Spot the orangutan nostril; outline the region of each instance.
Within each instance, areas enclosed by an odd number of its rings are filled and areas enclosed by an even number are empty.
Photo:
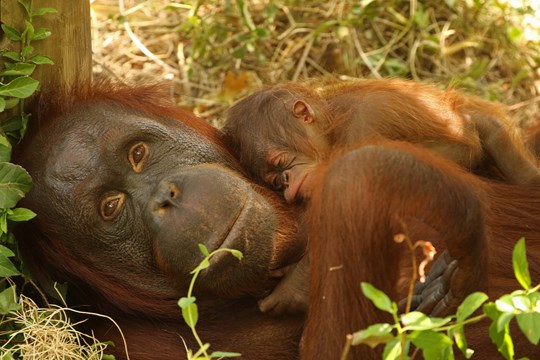
[[[162,202],[159,206],[160,211],[161,210],[169,208],[171,204],[169,201],[164,201],[166,202]]]
[[[173,184],[172,183],[169,187],[169,195],[170,199],[176,199],[179,195],[180,192],[177,187]]]

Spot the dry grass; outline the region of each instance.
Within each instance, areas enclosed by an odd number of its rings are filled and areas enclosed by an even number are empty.
[[[319,76],[342,77],[377,77],[396,76],[436,82],[442,86],[453,85],[483,97],[508,104],[518,122],[533,120],[538,112],[540,86],[538,64],[539,58],[537,32],[533,8],[517,7],[519,0],[497,1],[491,0],[417,1],[284,0],[279,1],[263,0],[245,1],[245,8],[238,7],[241,2],[212,0],[185,2],[161,0],[94,0],[92,4],[94,33],[93,37],[95,72],[108,74],[131,83],[158,81],[170,84],[171,94],[178,103],[209,119],[217,119],[226,107],[243,95],[263,84]]]
[[[97,360],[103,358],[107,344],[99,342],[96,338],[80,332],[76,328],[79,323],[73,323],[67,313],[72,310],[53,305],[48,308],[39,308],[32,299],[22,295],[19,301],[20,309],[8,317],[6,321],[12,322],[17,329],[9,334],[9,339],[0,348],[0,354],[5,357],[7,353],[16,354],[18,358],[26,360]]]

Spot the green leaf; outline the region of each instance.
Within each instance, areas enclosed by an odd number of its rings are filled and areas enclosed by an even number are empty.
[[[431,330],[425,330],[421,331],[414,331],[408,335],[414,345],[422,350],[424,359],[449,359],[449,353],[453,354],[452,349],[453,342],[447,335]],[[453,358],[452,354],[451,358]]]
[[[51,35],[51,31],[45,28],[40,28],[35,31],[33,40],[41,40],[47,38]]]
[[[27,36],[28,43],[34,40],[35,38],[35,30],[33,24],[27,20],[25,20],[25,28],[24,32],[26,33],[26,38]],[[23,51],[24,53],[24,50]]]
[[[37,8],[37,9],[32,11],[32,16],[41,16],[47,14],[57,13],[58,12],[56,9],[48,7],[40,7],[42,8]]]
[[[199,249],[200,251],[205,257],[210,255],[208,250],[206,246],[203,244],[198,244]]]
[[[8,96],[22,99],[31,96],[37,89],[39,85],[38,81],[32,78],[25,76],[16,78],[7,84],[0,87],[0,96]]]
[[[516,315],[516,319],[520,329],[532,344],[537,345],[540,339],[540,313],[536,312],[529,313],[525,313]]]
[[[504,331],[505,328],[515,316],[514,313],[504,312],[502,312],[498,318],[496,320],[497,331]]]
[[[11,257],[15,256],[14,252],[6,246],[0,245],[0,256],[7,257]]]
[[[422,330],[435,329],[444,325],[451,321],[452,319],[451,317],[441,318],[432,318],[420,312],[414,311],[404,314],[400,318],[406,329],[407,330]]]
[[[393,328],[390,324],[384,323],[379,323],[370,326],[366,329],[353,333],[352,345],[356,346],[360,344],[365,344],[373,348],[378,345],[382,343],[387,343],[393,339],[394,337],[392,333]]]
[[[529,298],[527,296],[523,295],[517,295],[513,297],[512,298],[512,302],[516,310],[524,312],[528,312],[531,308],[531,302]]]
[[[208,258],[206,258],[201,261],[201,262],[192,272],[191,270],[191,274],[194,274],[199,272],[209,267],[210,266],[210,262],[209,262]]]
[[[237,59],[243,59],[245,56],[246,50],[245,46],[240,46],[235,50],[233,51],[232,56]]]
[[[36,55],[27,60],[29,61],[28,62],[38,65],[43,65],[45,64],[52,65],[55,63],[49,57],[42,55]]]
[[[24,8],[29,18],[32,14],[31,11],[31,0],[18,0],[18,3],[22,5]]]
[[[7,212],[4,212],[4,211],[0,213],[0,234],[4,234],[8,233],[7,218]]]
[[[19,53],[17,52],[12,51],[8,51],[6,52],[2,52],[2,56],[11,60],[16,61],[21,61],[21,57]]]
[[[381,310],[386,312],[393,313],[395,312],[394,308],[390,299],[387,295],[370,284],[362,281],[361,285],[361,289],[364,295],[373,302],[374,305]]]
[[[401,339],[399,338],[394,338],[393,340],[386,344],[386,345],[383,351],[383,360],[395,360],[400,359],[400,356],[402,352],[401,343]]]
[[[30,176],[23,167],[5,162],[0,164],[0,207],[5,209],[14,207],[21,198],[30,190],[32,183]]]
[[[31,75],[34,71],[37,65],[25,63],[18,63],[13,66],[13,67],[8,70],[7,70],[0,72],[0,76],[23,76],[27,75],[27,76]]]
[[[514,87],[519,86],[520,83],[524,80],[530,76],[529,73],[529,71],[525,68],[521,68],[512,78],[511,86]]]
[[[4,315],[12,311],[17,311],[20,307],[17,301],[16,290],[15,285],[11,286],[0,293],[0,314]]]
[[[16,29],[5,24],[2,24],[1,27],[8,39],[12,41],[20,41],[21,39],[21,33]]]
[[[514,42],[520,41],[523,37],[523,32],[519,27],[513,26],[508,26],[506,29],[508,39]]]
[[[3,277],[20,275],[20,273],[15,266],[8,257],[1,255],[0,256],[0,277]]]
[[[33,47],[29,45],[26,46],[25,45],[21,51],[21,57],[25,59],[33,52]]]
[[[472,62],[472,63],[467,74],[467,76],[473,79],[478,79],[482,77],[488,70],[490,66],[491,59],[487,57],[480,57],[476,59]]]
[[[210,358],[214,358],[233,357],[240,357],[242,353],[230,352],[215,351],[210,354]]]
[[[270,37],[270,32],[269,30],[265,28],[257,27],[254,31],[255,36],[260,39],[265,39]]]
[[[30,114],[23,112],[20,114],[21,126],[21,127],[19,131],[19,138],[20,140],[24,136],[26,132]]]
[[[21,117],[17,115],[12,117],[6,121],[1,124],[2,130],[7,133],[9,133],[18,132],[21,128],[22,124],[21,123]]]
[[[496,305],[492,303],[487,303],[489,304],[484,305],[484,311],[487,316],[493,321],[489,328],[489,335],[492,341],[497,347],[498,351],[502,354],[505,359],[513,359],[514,355],[514,348],[511,336],[510,335],[509,324],[507,323],[501,331],[497,327],[497,321],[502,313],[498,311]]]
[[[456,314],[458,322],[462,322],[466,319],[472,314],[488,299],[487,295],[481,292],[475,292],[466,297],[466,298],[458,308]]]
[[[10,220],[16,222],[20,222],[27,221],[35,217],[36,215],[34,212],[28,209],[24,208],[14,208],[16,209],[12,209],[12,214],[8,214],[8,220]]]
[[[4,99],[6,100],[6,104],[5,109],[11,109],[18,105],[20,100],[16,98],[11,98],[9,99]],[[4,128],[4,126],[1,127]]]
[[[465,357],[466,359],[470,359],[474,353],[473,349],[468,348],[468,346],[464,332],[464,327],[461,325],[456,325],[456,326],[452,328],[448,331],[448,335],[453,338],[456,345]]]
[[[243,258],[243,253],[241,251],[233,249],[230,249],[230,253],[239,260],[242,260]]]
[[[7,234],[0,235],[0,242],[6,244],[6,246],[9,245],[16,245],[15,237],[14,237],[13,233],[10,232]]]
[[[495,301],[496,309],[502,312],[513,313],[515,312],[515,308],[512,299],[513,298],[509,295],[504,295],[499,299]]]
[[[7,351],[6,353],[0,355],[0,360],[13,360],[13,356],[11,351]]]
[[[526,290],[530,288],[531,284],[531,279],[529,271],[529,268],[526,256],[525,238],[520,238],[514,247],[512,256],[512,260],[514,271],[516,278],[521,285]]]
[[[6,106],[6,102],[4,98],[2,97],[0,97],[0,112],[3,112],[4,111]],[[9,160],[8,158],[6,161]]]
[[[186,307],[182,308],[182,314],[183,318],[186,323],[190,328],[194,328],[196,325],[198,321],[198,308],[196,303],[193,302],[186,306]]]
[[[179,307],[183,308],[187,308],[188,306],[196,301],[196,297],[183,297],[179,299],[178,303]]]

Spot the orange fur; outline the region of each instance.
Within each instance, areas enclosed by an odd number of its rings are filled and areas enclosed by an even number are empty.
[[[410,277],[410,254],[404,245],[393,242],[393,236],[406,231],[412,240],[428,240],[434,242],[439,254],[446,248],[459,263],[460,272],[453,275],[452,290],[461,301],[471,291],[487,291],[492,298],[519,288],[517,282],[512,280],[511,249],[519,237],[526,236],[532,277],[540,281],[540,188],[506,184],[484,180],[464,171],[451,162],[418,146],[399,142],[381,142],[355,150],[340,152],[317,172],[318,185],[308,209],[310,223],[309,244],[311,264],[310,304],[304,336],[302,359],[325,358],[337,358],[343,349],[346,335],[378,322],[392,321],[387,314],[377,309],[362,294],[359,288],[360,281],[370,282],[396,300],[404,297]],[[497,357],[496,347],[490,343],[485,324],[471,327],[470,345],[485,359]],[[366,346],[352,348],[350,359],[379,359],[381,347],[373,351]],[[518,354],[531,356],[536,350],[514,331]]]

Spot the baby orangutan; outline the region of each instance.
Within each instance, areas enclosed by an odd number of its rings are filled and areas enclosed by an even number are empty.
[[[313,172],[322,161],[331,161],[331,154],[337,150],[352,149],[386,140],[394,140],[416,144],[444,157],[479,175],[515,184],[540,184],[540,172],[533,157],[519,140],[515,140],[500,106],[451,90],[442,91],[431,85],[417,82],[393,79],[375,79],[343,82],[323,86],[316,91],[306,84],[286,83],[265,88],[240,101],[230,109],[223,130],[242,163],[252,170],[252,176],[282,192],[287,202],[291,203],[309,199],[312,188]],[[306,300],[307,258],[296,265],[296,270],[287,273],[274,292],[260,303],[261,310],[277,313],[303,307],[297,302]],[[298,291],[293,289],[303,283],[303,288]]]
[[[317,92],[302,83],[285,83],[263,89],[238,102],[229,110],[227,120],[223,130],[230,137],[242,163],[249,164],[249,169],[255,169],[252,175],[281,191],[288,202],[309,196],[310,173],[318,163],[328,158],[331,152],[337,149],[354,148],[381,140],[398,140],[417,144],[430,149],[474,172],[518,184],[540,184],[540,172],[533,157],[521,143],[512,139],[513,135],[499,106],[452,90],[442,91],[431,85],[417,82],[393,79],[377,79],[346,82],[325,86]]]

